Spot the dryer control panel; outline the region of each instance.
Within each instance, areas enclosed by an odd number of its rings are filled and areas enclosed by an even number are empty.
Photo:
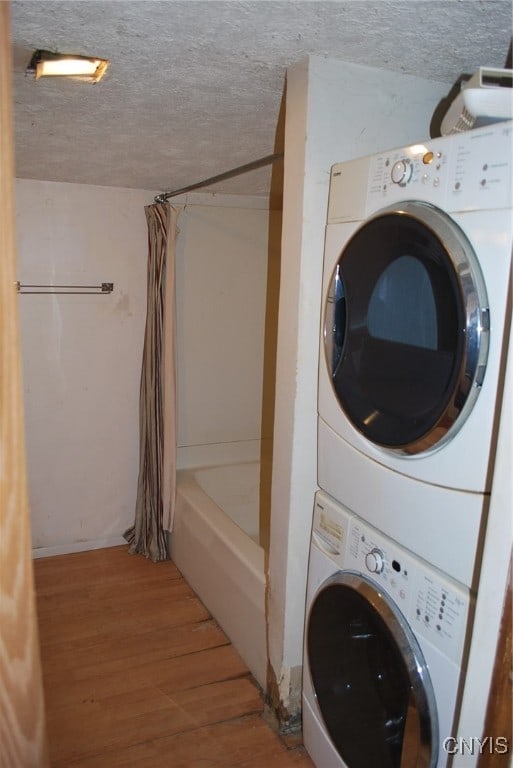
[[[380,586],[393,600],[417,635],[421,635],[456,663],[461,662],[471,601],[471,595],[468,589],[419,558],[326,496],[322,492],[316,498],[312,541],[334,561],[339,569],[360,572]]]
[[[434,141],[427,144],[421,144],[388,152],[371,158],[369,170],[367,205],[367,211],[373,211],[399,199],[436,200],[440,207],[444,206],[448,175],[448,165],[449,157],[444,144],[437,146]]]
[[[461,133],[428,140],[418,144],[396,148],[373,155],[336,164],[332,167],[328,211],[328,223],[363,220],[389,205],[408,200],[415,200],[427,202],[447,212],[511,208],[513,169],[513,121],[506,121]]]

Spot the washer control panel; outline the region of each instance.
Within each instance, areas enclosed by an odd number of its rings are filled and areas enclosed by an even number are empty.
[[[373,578],[392,598],[415,631],[428,639],[454,661],[459,661],[463,646],[470,602],[470,595],[464,587],[426,564],[376,530],[354,517],[351,523],[344,565],[345,569],[356,570]]]
[[[411,553],[320,492],[316,498],[312,541],[331,558],[340,570],[356,571],[365,575],[391,597],[416,634],[425,637],[447,657],[459,664],[462,655],[471,601],[469,590]]]

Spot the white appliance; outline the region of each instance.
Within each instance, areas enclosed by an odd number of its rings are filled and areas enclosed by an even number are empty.
[[[318,486],[396,540],[466,585],[476,584],[476,559],[492,474],[497,395],[501,382],[504,343],[510,320],[507,309],[513,238],[512,191],[513,122],[506,122],[335,165],[332,170],[324,258],[322,334],[319,371]]]
[[[469,130],[484,125],[503,120],[511,120],[513,116],[513,70],[484,67],[480,67],[469,80],[462,83],[460,92],[451,105],[440,126],[442,135]]]
[[[303,741],[317,768],[445,768],[454,736],[460,692],[461,672],[473,599],[466,588],[415,556],[339,505],[321,491],[315,497],[314,519],[309,561],[303,670]]]

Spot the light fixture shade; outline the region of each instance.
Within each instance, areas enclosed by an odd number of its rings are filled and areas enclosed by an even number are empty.
[[[37,81],[41,77],[56,76],[77,78],[95,83],[99,81],[104,74],[110,62],[102,58],[77,55],[56,53],[38,48],[34,53],[27,68],[27,72],[33,72]]]

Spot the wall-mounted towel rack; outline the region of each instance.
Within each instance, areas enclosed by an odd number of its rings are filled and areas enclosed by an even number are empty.
[[[101,294],[110,294],[113,290],[114,284],[109,282],[103,282],[99,285],[50,285],[22,284],[19,280],[16,284],[18,293],[45,294],[86,294],[90,295]]]

